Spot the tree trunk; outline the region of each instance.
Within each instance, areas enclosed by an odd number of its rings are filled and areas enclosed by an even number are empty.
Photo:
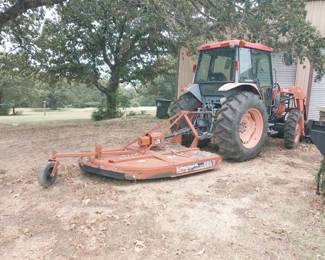
[[[106,96],[106,109],[107,117],[110,118],[114,118],[118,116],[118,94],[119,80],[119,76],[117,72],[116,71],[112,71],[111,77],[108,83],[108,87],[105,94]]]
[[[99,81],[98,77],[94,83],[96,87],[101,93],[105,95],[106,99],[106,105],[105,118],[113,118],[118,117],[118,91],[120,78],[119,75],[119,70],[118,68],[114,68],[111,72],[111,78],[110,78],[107,86],[102,85]]]
[[[106,114],[108,118],[114,118],[118,116],[117,105],[117,88],[115,91],[111,90],[105,93],[106,97]]]

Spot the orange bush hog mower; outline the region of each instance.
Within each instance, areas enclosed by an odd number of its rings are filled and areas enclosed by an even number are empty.
[[[95,174],[110,177],[115,179],[136,180],[155,179],[169,177],[177,177],[190,174],[198,173],[217,168],[222,159],[219,155],[201,150],[197,147],[200,137],[193,124],[201,114],[195,112],[183,111],[162,122],[142,136],[137,138],[128,144],[122,147],[104,149],[99,145],[95,145],[95,151],[70,153],[53,153],[44,169],[39,172],[38,179],[41,186],[48,187],[52,185],[55,181],[59,164],[59,158],[75,157],[79,158],[79,166],[83,172]],[[194,137],[188,148],[181,145],[181,136],[186,132],[190,133]],[[183,124],[182,128],[179,126]]]
[[[47,187],[54,183],[60,159],[66,157],[80,157],[80,169],[85,172],[98,174],[118,179],[137,180],[174,177],[206,171],[217,167],[221,160],[221,156],[208,152],[200,151],[196,146],[203,146],[210,142],[214,144],[219,148],[219,152],[224,158],[240,161],[251,159],[260,152],[264,144],[267,133],[274,135],[283,135],[286,148],[293,148],[305,134],[305,122],[304,95],[302,90],[296,87],[286,88],[280,88],[278,84],[273,83],[271,59],[272,48],[263,45],[237,40],[202,45],[198,48],[200,54],[193,85],[189,89],[187,93],[183,94],[171,109],[172,117],[162,122],[149,132],[123,147],[104,149],[97,145],[95,151],[91,152],[69,153],[53,153],[47,165],[39,174],[39,181],[41,185]]]
[[[296,87],[282,88],[278,84],[273,82],[271,55],[272,49],[264,45],[237,40],[200,45],[199,49],[199,57],[193,84],[189,87],[187,92],[182,95],[170,111],[175,114],[181,111],[197,111],[200,115],[194,123],[194,127],[201,137],[199,144],[203,146],[209,142],[216,146],[220,155],[227,159],[242,161],[255,157],[261,150],[264,144],[267,134],[280,136],[284,137],[284,145],[288,148],[294,148],[299,142],[300,138],[305,136],[305,96],[302,89]],[[192,139],[191,133],[184,133],[183,138],[183,145]]]

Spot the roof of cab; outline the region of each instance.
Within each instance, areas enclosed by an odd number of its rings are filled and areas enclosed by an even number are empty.
[[[224,41],[209,43],[203,44],[198,47],[198,50],[201,51],[212,49],[223,48],[233,46],[237,46],[244,47],[248,48],[255,49],[268,52],[272,52],[273,50],[272,48],[262,44],[258,43],[253,43],[242,40],[232,40],[228,41]]]

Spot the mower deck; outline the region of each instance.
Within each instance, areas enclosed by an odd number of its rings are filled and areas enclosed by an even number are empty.
[[[101,145],[96,145],[94,151],[64,153],[54,152],[51,156],[45,168],[38,174],[39,183],[44,187],[50,187],[55,181],[58,168],[60,164],[60,159],[73,157],[79,159],[79,165],[81,170],[87,173],[100,175],[116,179],[127,180],[145,180],[152,179],[169,178],[192,174],[210,170],[217,168],[222,160],[220,156],[216,154],[199,150],[197,147],[199,140],[199,135],[192,123],[196,118],[197,112],[181,111],[180,113],[159,123],[152,129],[142,136],[138,137],[125,146],[106,149],[102,149]],[[192,134],[193,138],[192,144],[188,147],[182,146],[182,136],[185,132]]]
[[[135,180],[155,179],[177,177],[189,174],[210,170],[216,168],[221,160],[219,156],[215,154],[199,150],[198,148],[187,148],[177,145],[171,145],[169,148],[156,151],[149,151],[143,154],[133,150],[125,151],[121,149],[108,154],[102,155],[101,159],[89,158],[80,158],[79,165],[82,171],[87,173],[100,175],[116,179]]]

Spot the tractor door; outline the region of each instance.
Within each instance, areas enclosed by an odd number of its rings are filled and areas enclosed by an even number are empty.
[[[251,51],[252,59],[252,72],[263,95],[265,104],[269,108],[272,104],[272,95],[273,79],[272,72],[271,57],[271,53],[266,52],[252,49]]]

